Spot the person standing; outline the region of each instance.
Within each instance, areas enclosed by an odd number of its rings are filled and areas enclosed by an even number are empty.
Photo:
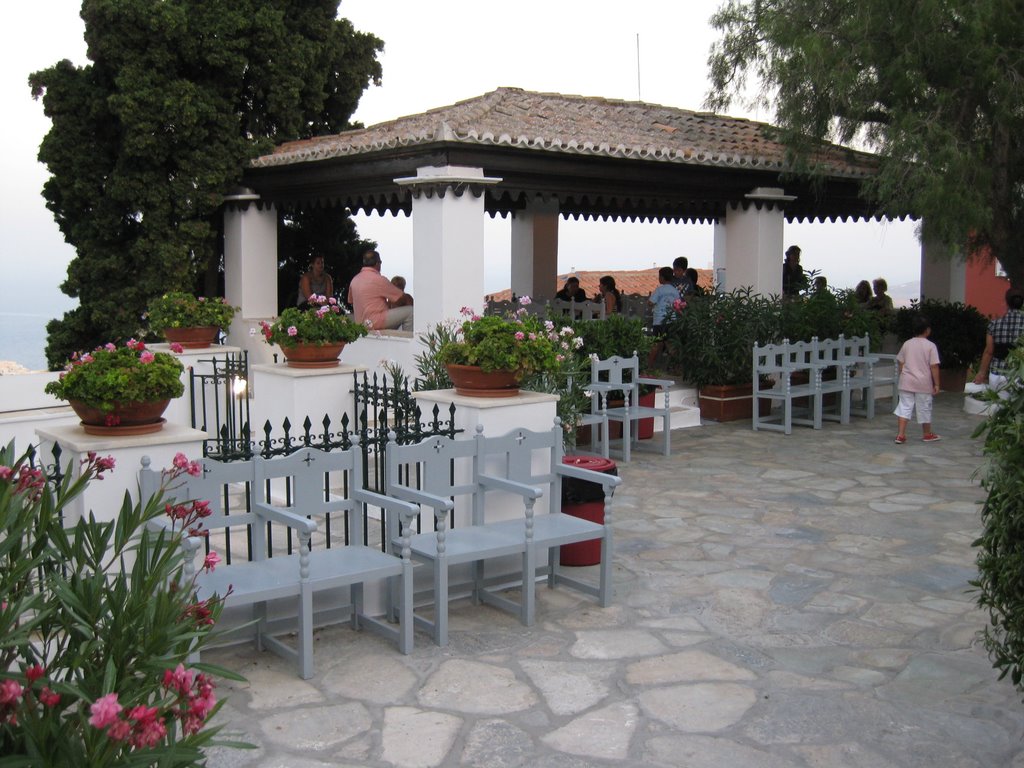
[[[681,298],[678,290],[672,282],[673,276],[673,269],[669,267],[662,267],[659,271],[659,284],[649,296],[649,302],[652,306],[653,326],[652,330],[655,340],[648,355],[647,365],[652,368],[664,347],[665,327],[669,312],[675,308],[677,302],[681,302]]]
[[[413,306],[402,305],[407,295],[380,274],[382,261],[377,250],[369,250],[363,254],[361,271],[349,283],[348,300],[353,305],[353,312],[356,322],[363,323],[372,330],[399,329],[411,331],[413,327]]]
[[[895,444],[904,444],[906,440],[905,432],[910,419],[916,410],[918,423],[922,426],[922,441],[932,443],[941,439],[932,429],[933,396],[940,391],[939,356],[937,346],[928,339],[930,332],[930,323],[927,318],[919,315],[914,317],[912,328],[915,335],[904,343],[896,357],[898,379],[899,401],[894,413],[898,420],[898,433],[895,439]]]
[[[988,327],[985,346],[977,374],[974,380],[976,384],[988,383],[991,389],[998,390],[1004,388],[1007,381],[1006,373],[1008,353],[1024,334],[1024,290],[1011,287],[1005,294],[1007,310],[1003,317],[991,321]]]
[[[684,298],[689,295],[694,293],[696,286],[687,273],[688,269],[688,261],[687,257],[678,257],[673,260],[672,271],[673,272],[672,285],[676,287],[679,296]]]
[[[798,245],[792,245],[785,252],[782,279],[782,288],[783,296],[788,297],[798,296],[807,286],[807,279],[800,263],[801,249]]]

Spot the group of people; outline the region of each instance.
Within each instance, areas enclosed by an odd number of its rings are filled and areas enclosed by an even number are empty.
[[[782,291],[784,297],[795,297],[810,286],[815,292],[829,289],[826,278],[820,275],[815,277],[813,284],[809,284],[807,276],[800,263],[801,247],[792,244],[785,252],[782,276]],[[890,314],[894,308],[892,298],[887,294],[888,286],[885,278],[879,277],[870,282],[862,279],[853,290],[858,304],[866,309]]]
[[[413,330],[413,297],[405,292],[406,282],[404,277],[396,276],[389,280],[381,274],[382,261],[379,252],[371,249],[366,251],[361,258],[361,269],[349,284],[345,300],[352,309],[355,321],[366,325],[373,330],[399,329],[409,331]],[[310,262],[308,271],[300,277],[297,301],[299,307],[305,306],[312,295],[331,296],[335,293],[332,277],[325,272],[323,256],[314,256]]]

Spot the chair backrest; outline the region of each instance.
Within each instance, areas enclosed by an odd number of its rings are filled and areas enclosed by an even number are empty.
[[[198,461],[202,471],[199,476],[181,475],[166,488],[165,499],[171,504],[198,501],[209,501],[210,515],[202,520],[202,526],[208,534],[205,540],[205,548],[218,550],[223,553],[225,562],[229,563],[234,559],[264,559],[268,550],[263,544],[262,520],[252,511],[251,492],[253,476],[253,461],[222,462],[207,458]],[[143,500],[148,499],[161,487],[162,473],[149,467],[148,458],[144,458],[140,478],[140,488]],[[255,538],[250,534],[256,532]]]
[[[788,341],[778,345],[773,343],[762,345],[755,342],[753,346],[753,368],[755,384],[761,375],[777,373],[784,373],[790,370],[789,366]]]
[[[516,428],[500,436],[488,436],[483,434],[482,427],[478,427],[475,439],[477,446],[477,458],[475,469],[477,475],[484,473],[524,485],[541,487],[547,498],[546,504],[542,502],[540,512],[547,505],[552,513],[560,510],[560,478],[556,475],[554,467],[561,463],[563,454],[563,437],[560,419],[555,418],[552,429],[540,431]],[[485,522],[482,518],[486,505],[480,504],[477,510],[482,517],[473,521],[478,524]]]
[[[327,537],[326,545],[331,546],[331,527],[335,521],[348,531],[350,540],[361,543],[363,539],[363,521],[360,505],[352,498],[352,490],[361,486],[361,452],[356,446],[344,450],[324,451],[312,448],[304,448],[289,455],[267,459],[256,457],[253,461],[254,491],[260,501],[275,507],[286,509],[316,522],[320,533]],[[341,489],[341,494],[332,492],[332,488]]]
[[[460,496],[471,496],[475,505],[477,495],[473,477],[475,472],[474,465],[477,449],[475,441],[471,439],[455,439],[445,436],[431,436],[415,444],[400,445],[393,432],[389,437],[386,458],[386,471],[387,493],[397,498],[414,501],[408,494],[403,495],[402,488],[422,491],[432,495],[453,500]]]
[[[614,389],[622,391],[626,400],[626,404],[636,404],[638,395],[639,363],[639,358],[635,355],[630,357],[613,356],[604,360],[591,358],[591,383],[609,384]]]
[[[555,299],[548,303],[549,314],[569,317],[578,320],[605,319],[605,307],[604,302],[585,301],[580,302]]]

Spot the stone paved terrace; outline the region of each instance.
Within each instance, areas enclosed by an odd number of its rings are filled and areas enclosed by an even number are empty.
[[[476,766],[485,767],[684,766],[688,768],[1024,768],[1024,707],[1008,681],[999,681],[975,635],[985,624],[968,591],[981,492],[972,477],[981,460],[980,444],[969,437],[978,420],[959,411],[961,398],[944,394],[937,399],[935,425],[942,443],[894,445],[895,421],[892,415],[784,435],[751,431],[748,422],[676,431],[671,458],[644,452],[619,470],[626,482],[616,497],[615,605],[603,610],[569,592],[539,589],[538,623],[529,630],[500,612],[463,603],[453,605],[451,647],[441,650],[420,634],[413,655],[404,658],[380,638],[339,626],[317,634],[315,679],[304,683],[281,659],[240,646],[211,652],[207,658],[246,675],[248,684],[221,684],[220,693],[230,697],[219,719],[259,747],[255,751],[215,750],[209,765],[308,768],[315,766]]]

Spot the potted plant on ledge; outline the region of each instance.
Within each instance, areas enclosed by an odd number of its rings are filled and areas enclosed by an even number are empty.
[[[152,330],[163,335],[169,342],[178,344],[187,349],[207,348],[216,340],[221,330],[229,327],[237,309],[221,297],[212,298],[198,297],[182,292],[169,292],[155,299],[149,304],[147,315]]]
[[[355,322],[335,299],[314,294],[309,297],[306,310],[293,307],[286,308],[273,323],[260,322],[265,343],[280,345],[289,366],[300,368],[319,368],[334,367],[339,364],[338,358],[345,345],[367,335],[368,331],[364,325]]]
[[[744,288],[725,293],[688,297],[687,301],[671,314],[666,329],[666,345],[674,361],[681,369],[687,381],[697,387],[702,417],[722,421],[752,418],[752,348],[755,341],[765,341],[776,338],[779,326],[778,303],[775,299],[754,294],[750,288]]]
[[[183,366],[172,354],[148,351],[143,343],[131,339],[122,348],[110,343],[89,353],[75,354],[58,380],[49,382],[44,391],[68,402],[81,420],[82,426],[88,434],[105,435],[122,435],[143,434],[160,430],[164,422],[162,415],[171,399],[181,396],[185,389],[181,379]]]
[[[527,313],[524,306],[508,317],[494,315],[478,316],[470,308],[463,308],[462,312],[467,318],[457,330],[455,336],[445,341],[438,349],[438,358],[445,366],[458,394],[481,397],[509,397],[518,394],[520,381],[535,373],[556,371],[568,352],[562,345],[563,339],[552,321],[545,321]]]

